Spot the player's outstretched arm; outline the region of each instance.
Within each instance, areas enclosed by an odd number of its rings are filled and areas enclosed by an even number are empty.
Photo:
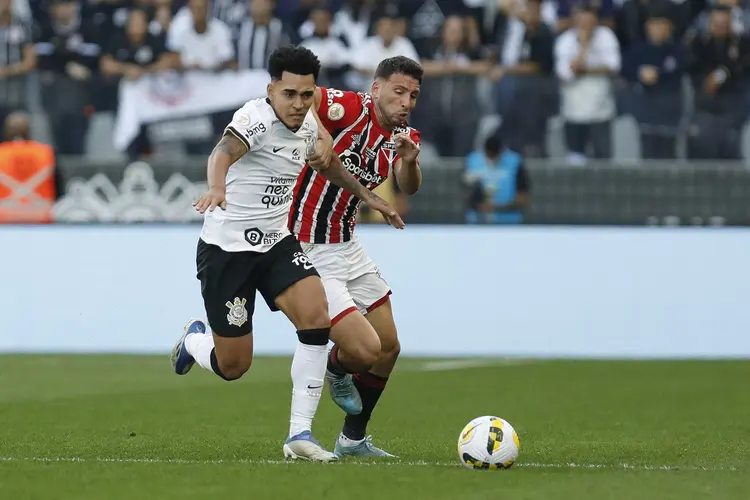
[[[194,203],[196,210],[202,214],[207,210],[212,212],[217,206],[222,209],[226,210],[226,176],[231,165],[241,158],[247,151],[247,146],[243,141],[236,137],[229,131],[222,138],[213,150],[208,159],[207,173],[208,191],[199,200]]]
[[[381,213],[386,221],[391,225],[398,229],[402,229],[405,225],[403,221],[396,211],[387,202],[371,191],[367,189],[361,184],[345,169],[338,155],[332,155],[329,168],[319,172],[334,184],[352,193],[373,209]]]

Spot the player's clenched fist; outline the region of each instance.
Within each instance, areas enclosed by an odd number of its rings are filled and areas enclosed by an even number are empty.
[[[332,142],[317,138],[315,151],[308,159],[309,166],[318,171],[327,169],[329,167],[332,155]]]
[[[397,154],[406,162],[409,162],[415,160],[419,154],[420,149],[419,145],[415,143],[407,133],[401,133],[394,136],[394,140]]]
[[[224,188],[211,188],[195,202],[193,204],[197,211],[202,214],[207,210],[211,213],[217,206],[226,211],[226,193]]]

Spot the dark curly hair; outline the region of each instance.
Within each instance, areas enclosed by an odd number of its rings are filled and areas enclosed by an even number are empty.
[[[273,80],[280,80],[284,72],[300,75],[305,75],[312,74],[316,82],[319,75],[321,67],[321,63],[315,54],[305,47],[289,44],[280,47],[273,51],[268,60],[268,72]]]

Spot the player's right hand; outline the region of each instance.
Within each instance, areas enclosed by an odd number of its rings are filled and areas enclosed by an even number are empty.
[[[193,205],[199,213],[204,214],[207,209],[211,213],[217,206],[226,211],[226,196],[225,189],[221,188],[212,188],[199,198]]]
[[[374,193],[371,193],[369,199],[363,200],[370,208],[379,212],[380,212],[386,222],[397,229],[403,229],[406,225],[396,210],[385,201]]]

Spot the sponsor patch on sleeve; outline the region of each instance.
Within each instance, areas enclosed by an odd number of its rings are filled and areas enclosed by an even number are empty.
[[[337,121],[341,119],[345,115],[345,110],[342,104],[338,103],[333,103],[329,108],[327,114],[328,118],[333,121]]]

